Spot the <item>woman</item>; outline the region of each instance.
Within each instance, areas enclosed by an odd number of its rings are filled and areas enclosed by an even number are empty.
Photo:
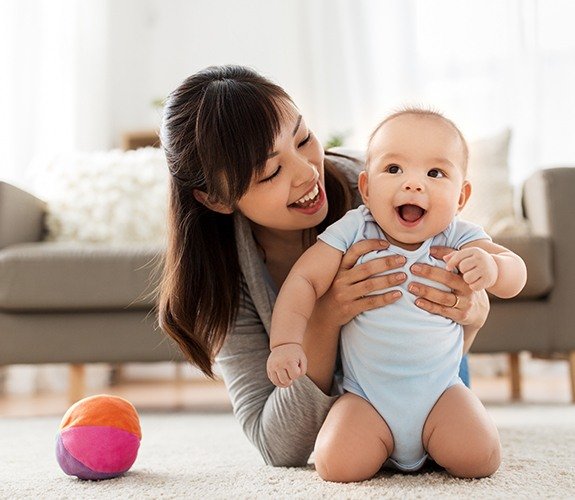
[[[267,379],[266,363],[269,352],[269,325],[276,294],[292,265],[322,230],[360,202],[357,192],[357,177],[362,165],[344,156],[326,154],[286,92],[250,69],[236,66],[210,67],[186,79],[166,100],[161,136],[171,174],[168,247],[159,301],[159,322],[162,329],[176,341],[188,359],[209,376],[213,376],[212,366],[216,356],[237,417],[249,439],[258,448],[266,463],[278,466],[305,466],[327,413],[341,391],[338,382],[338,339],[340,327],[360,312],[389,304],[400,298],[386,289],[407,279],[401,268],[405,261],[400,257],[390,257],[353,267],[360,256],[388,244],[377,240],[362,241],[350,248],[329,291],[317,303],[306,334],[307,374],[287,389],[278,389]],[[429,312],[446,316],[464,325],[466,352],[486,318],[489,307],[486,295],[473,293],[460,277],[435,267],[424,267],[414,273],[450,287],[451,293],[421,285],[417,305]],[[447,253],[448,249],[436,249],[437,258]],[[395,268],[397,272],[378,277],[378,274]],[[366,295],[373,290],[382,290],[380,295]]]

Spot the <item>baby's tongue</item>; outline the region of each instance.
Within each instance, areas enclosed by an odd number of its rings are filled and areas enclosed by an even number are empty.
[[[400,208],[400,216],[405,220],[409,222],[413,222],[417,220],[423,216],[424,211],[421,207],[414,205],[402,205]]]

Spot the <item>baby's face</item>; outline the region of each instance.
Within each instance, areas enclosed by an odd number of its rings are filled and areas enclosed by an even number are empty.
[[[464,148],[458,133],[447,123],[437,117],[405,114],[392,119],[381,127],[371,141],[366,171],[360,174],[359,187],[364,202],[392,244],[411,250],[416,249],[423,241],[445,230],[459,210],[464,206],[470,193],[470,187],[463,170],[464,158]]]

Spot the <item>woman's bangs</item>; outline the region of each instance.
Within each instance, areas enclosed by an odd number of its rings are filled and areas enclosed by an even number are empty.
[[[232,206],[245,194],[253,180],[263,173],[268,156],[280,131],[282,120],[289,108],[290,99],[282,90],[273,85],[265,86],[231,80],[219,80],[213,82],[206,90],[197,121],[198,132],[195,137],[203,137],[202,144],[196,144],[203,165],[214,167],[216,175],[206,176],[206,186],[209,194]],[[212,182],[216,178],[225,182]]]

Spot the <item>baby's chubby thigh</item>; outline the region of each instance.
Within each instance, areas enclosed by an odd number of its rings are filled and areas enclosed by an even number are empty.
[[[345,393],[334,404],[330,410],[316,440],[315,453],[315,467],[321,478],[327,481],[342,482],[354,482],[369,479],[375,475],[393,451],[394,444],[392,434],[388,426],[381,416],[368,401],[352,393]]]
[[[424,448],[432,458],[454,476],[468,478],[478,478],[492,475],[499,467],[501,460],[501,448],[498,431],[492,419],[485,408],[474,393],[462,384],[456,384],[447,389],[439,398],[429,414],[424,426],[422,435]]]

